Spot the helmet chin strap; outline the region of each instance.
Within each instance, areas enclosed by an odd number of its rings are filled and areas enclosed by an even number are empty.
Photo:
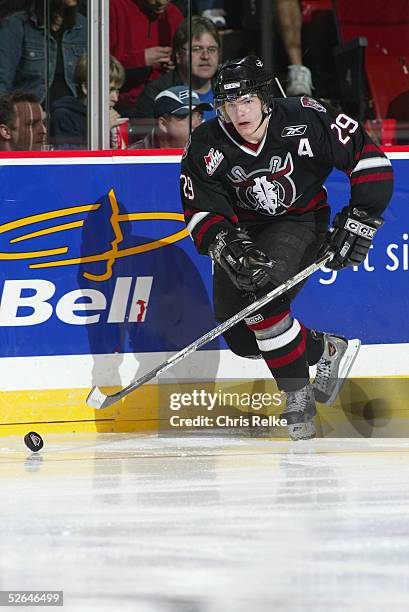
[[[254,130],[253,134],[259,129],[264,122],[266,118],[268,118],[271,114],[272,110],[271,109],[271,107],[267,113],[264,109],[262,112],[262,116],[259,124],[257,128]]]

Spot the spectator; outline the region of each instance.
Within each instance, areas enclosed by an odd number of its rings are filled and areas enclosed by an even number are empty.
[[[179,9],[167,0],[110,0],[110,51],[122,64],[126,71],[126,85],[120,95],[120,106],[125,114],[128,107],[133,107],[137,96],[148,82],[157,78],[172,67],[171,48],[172,40],[178,26],[183,21],[183,16]]]
[[[46,143],[47,130],[45,124],[46,115],[38,99],[34,94],[23,92],[14,92],[10,97],[16,111],[17,117],[16,125],[17,131],[17,137],[15,145],[17,151],[41,151]]]
[[[9,152],[15,150],[15,143],[17,139],[17,116],[15,108],[9,96],[0,96],[0,152]]]
[[[289,61],[286,92],[288,96],[312,95],[312,84],[311,73],[308,67],[303,65],[302,54],[301,34],[302,28],[302,15],[299,0],[275,0],[275,10],[277,23],[281,38]]]
[[[218,30],[211,20],[195,15],[192,19],[192,89],[198,93],[201,102],[212,104],[213,96],[212,80],[216,72],[219,61],[220,39]],[[180,85],[187,85],[189,81],[188,54],[188,23],[186,19],[178,29],[173,40],[173,57],[177,68],[149,84],[138,98],[135,108],[128,116],[139,118],[152,118],[154,115],[153,111],[154,101],[158,93],[173,86]],[[212,107],[204,115],[205,120],[216,116]]]
[[[47,39],[48,47],[48,83],[45,82],[45,63],[44,0],[26,0],[25,9],[15,13],[11,13],[13,3],[9,3],[10,11],[2,21],[0,27],[0,93],[6,93],[15,90],[34,93],[42,104],[46,96],[46,87],[48,87],[50,103],[65,95],[77,95],[74,80],[74,70],[77,60],[86,48],[86,38],[87,32],[86,19],[76,11],[77,0],[48,0],[51,26]]]
[[[50,123],[50,131],[53,141],[58,148],[87,148],[87,56],[85,53],[79,60],[75,69],[74,78],[77,88],[77,98],[67,96],[57,100],[53,106]],[[118,60],[111,56],[109,73],[110,85],[109,99],[110,111],[110,130],[122,121],[119,113],[114,108],[118,101],[119,91],[125,80],[125,70]]]
[[[154,103],[154,115],[157,120],[157,126],[144,139],[136,142],[129,148],[136,149],[161,148],[184,148],[189,138],[189,90],[184,86],[175,86],[159,93],[156,97]],[[201,102],[197,93],[192,91],[192,128],[193,130],[203,122],[203,112],[210,109],[210,104]]]
[[[287,79],[286,91],[288,96],[312,95],[312,82],[310,69],[303,65],[302,54],[302,15],[299,0],[270,0],[269,8],[274,16],[274,24],[278,31],[285,57],[284,59],[286,67]],[[251,54],[260,55],[262,50],[261,45],[262,34],[261,30],[262,8],[262,0],[242,0],[242,25],[247,53]],[[281,53],[279,53],[279,61],[275,60],[275,69],[281,71]],[[275,52],[279,47],[275,45]],[[274,29],[271,21],[271,27]]]
[[[17,92],[13,94],[0,96],[0,151],[38,151],[42,149],[45,141],[47,131],[44,122],[45,114],[37,99],[33,94],[21,92]]]

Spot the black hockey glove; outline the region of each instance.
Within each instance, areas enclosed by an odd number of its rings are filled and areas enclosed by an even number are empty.
[[[333,270],[339,270],[345,267],[358,265],[364,261],[377,230],[382,226],[384,222],[382,218],[374,218],[364,211],[354,208],[345,207],[334,218],[332,229],[328,233],[326,239],[320,254],[324,254],[330,250],[335,253],[334,257],[330,262],[326,264],[326,267]]]
[[[249,292],[254,292],[268,284],[271,279],[267,272],[273,265],[265,253],[258,249],[245,231],[233,228],[228,230],[224,229],[217,234],[215,239],[209,249],[209,254],[213,260],[223,268],[236,287],[241,290]]]

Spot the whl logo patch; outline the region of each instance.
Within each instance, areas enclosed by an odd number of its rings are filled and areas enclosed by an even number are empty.
[[[298,125],[294,126],[285,126],[283,130],[281,136],[284,137],[296,136],[300,136],[304,134],[307,128],[307,125]]]
[[[216,150],[212,147],[208,153],[208,154],[204,156],[204,159],[206,167],[206,171],[209,176],[213,175],[213,174],[220,164],[224,158],[224,155],[220,151],[216,149]]]

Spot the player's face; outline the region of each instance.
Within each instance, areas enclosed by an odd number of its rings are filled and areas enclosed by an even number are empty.
[[[216,71],[219,61],[219,47],[213,36],[208,33],[203,34],[192,39],[192,75],[197,78],[204,80],[212,79]],[[187,49],[187,45],[184,50],[182,59],[186,73],[188,69],[187,65],[189,57]]]
[[[168,146],[176,148],[184,148],[186,145],[189,138],[189,120],[188,115],[182,117],[173,115],[162,124],[162,128],[166,135]],[[201,112],[193,111],[192,116],[192,130],[196,129],[203,121],[203,116]]]
[[[28,102],[19,102],[15,105],[17,113],[17,119],[16,123],[17,133],[17,149],[23,151],[40,150],[45,143],[47,131],[44,122],[45,118],[45,114],[40,104]]]
[[[250,94],[230,101],[228,99],[224,105],[224,111],[228,116],[237,131],[244,139],[257,138],[260,131],[261,137],[264,131],[264,121],[262,126],[259,125],[262,119],[262,102],[258,96]]]
[[[145,0],[146,3],[151,12],[156,15],[159,15],[165,12],[166,8],[171,0]]]

